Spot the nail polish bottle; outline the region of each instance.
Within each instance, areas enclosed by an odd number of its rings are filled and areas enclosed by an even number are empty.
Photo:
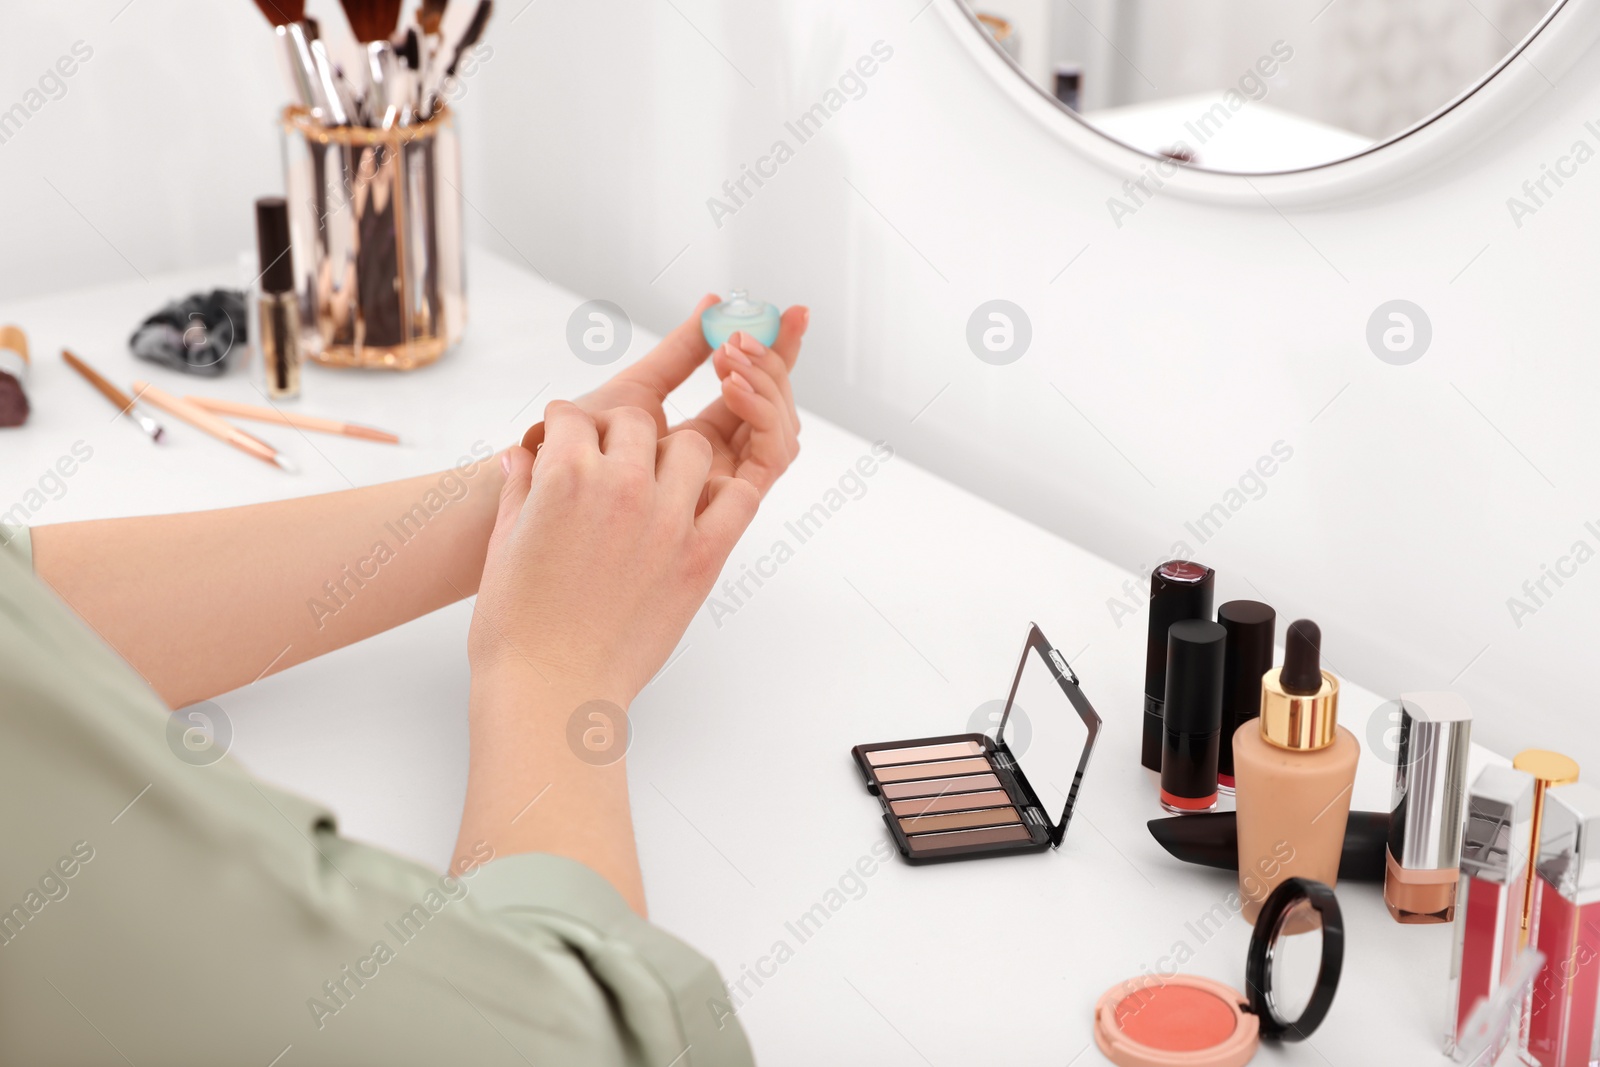
[[[1191,619],[1211,619],[1214,598],[1215,572],[1207,566],[1186,560],[1172,560],[1161,564],[1151,573],[1141,763],[1147,770],[1161,772],[1165,690],[1168,656],[1168,631],[1173,623]]]
[[[745,332],[764,345],[769,347],[776,341],[780,326],[780,312],[774,305],[751,300],[744,289],[733,289],[728,300],[707,309],[701,316],[702,333],[707,343],[714,349],[720,347],[736,332]]]
[[[1222,672],[1227,631],[1220,624],[1204,620],[1184,620],[1169,628],[1160,795],[1161,806],[1173,814],[1188,815],[1213,810],[1218,800],[1217,764],[1222,722]]]
[[[1320,666],[1320,629],[1310,620],[1298,620],[1288,627],[1284,666],[1268,671],[1263,678],[1259,728],[1239,730],[1233,737],[1242,914],[1253,923],[1268,895],[1283,880],[1296,876],[1334,885],[1337,878],[1360,745],[1350,732],[1337,724],[1339,680]]]
[[[1407,925],[1452,922],[1456,908],[1464,802],[1472,720],[1471,709],[1459,695],[1448,692],[1402,693],[1399,739],[1391,808],[1392,813],[1386,861],[1384,900],[1394,920]]]
[[[1239,728],[1259,716],[1262,678],[1273,665],[1276,614],[1269,605],[1257,601],[1235,600],[1224,604],[1217,609],[1217,620],[1227,631],[1223,672],[1222,717],[1222,737],[1219,752],[1218,779],[1220,792],[1232,794],[1235,786],[1232,738]]]

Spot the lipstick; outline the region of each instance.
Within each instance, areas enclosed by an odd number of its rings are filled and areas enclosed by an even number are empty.
[[[1176,622],[1195,619],[1210,619],[1213,611],[1215,572],[1207,566],[1186,560],[1172,560],[1161,564],[1151,574],[1141,763],[1147,770],[1161,771],[1169,628]]]
[[[1170,854],[1181,861],[1223,870],[1237,871],[1239,856],[1236,812],[1229,811],[1150,820],[1147,825],[1153,837]],[[1390,816],[1388,812],[1350,811],[1336,877],[1343,882],[1382,883],[1385,878]]]
[[[1226,631],[1219,623],[1196,619],[1173,623],[1168,632],[1168,661],[1165,691],[1160,800],[1166,810],[1181,815],[1212,810],[1218,799],[1217,764],[1222,722],[1222,676]]]
[[[1262,678],[1273,666],[1276,611],[1264,603],[1238,599],[1224,604],[1217,611],[1217,621],[1227,632],[1223,670],[1222,731],[1218,768],[1219,790],[1225,793],[1234,793],[1234,766],[1232,738],[1240,726],[1256,718],[1260,712]]]
[[[1385,902],[1393,918],[1402,924],[1450,923],[1455,916],[1464,802],[1472,720],[1471,710],[1462,698],[1450,692],[1421,692],[1402,695],[1397,765],[1392,796],[1392,819],[1386,859]]]

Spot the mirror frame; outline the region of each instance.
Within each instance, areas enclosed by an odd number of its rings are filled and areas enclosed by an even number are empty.
[[[1526,36],[1476,83],[1420,121],[1353,155],[1309,167],[1267,172],[1237,172],[1178,165],[1173,175],[1161,174],[1165,186],[1192,199],[1274,206],[1322,204],[1368,194],[1461,155],[1482,138],[1552,91],[1553,85],[1600,37],[1600,0],[1553,0],[1552,7]],[[930,0],[955,38],[998,87],[1034,118],[1073,148],[1121,176],[1136,177],[1166,159],[1119,141],[1065,106],[1032,81],[988,33],[964,0]]]

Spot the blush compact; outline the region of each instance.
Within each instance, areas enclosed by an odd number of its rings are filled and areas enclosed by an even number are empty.
[[[902,856],[912,864],[1050,849],[1061,845],[1101,724],[1065,657],[1049,644],[1037,625],[1032,625],[993,738],[985,733],[953,734],[855,746],[851,752],[869,791],[880,798],[885,823]],[[1047,814],[1060,808],[1059,821]]]
[[[1322,1022],[1333,1002],[1342,966],[1344,940],[1342,918],[1333,889],[1320,882],[1295,877],[1281,883],[1268,898],[1258,916],[1249,947],[1245,995],[1220,982],[1194,976],[1145,974],[1107,990],[1096,1005],[1094,1032],[1099,1049],[1118,1067],[1241,1067],[1252,1059],[1262,1038],[1286,1041],[1305,1040]],[[1278,971],[1291,941],[1309,942],[1320,932],[1320,959],[1309,994],[1295,1011],[1295,998]]]

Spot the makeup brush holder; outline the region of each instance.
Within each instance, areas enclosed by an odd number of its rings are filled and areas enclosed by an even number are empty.
[[[329,366],[408,370],[431,363],[460,341],[466,320],[459,139],[448,108],[423,123],[390,129],[324,126],[300,108],[287,108],[282,119],[284,165],[296,283],[307,357]]]

